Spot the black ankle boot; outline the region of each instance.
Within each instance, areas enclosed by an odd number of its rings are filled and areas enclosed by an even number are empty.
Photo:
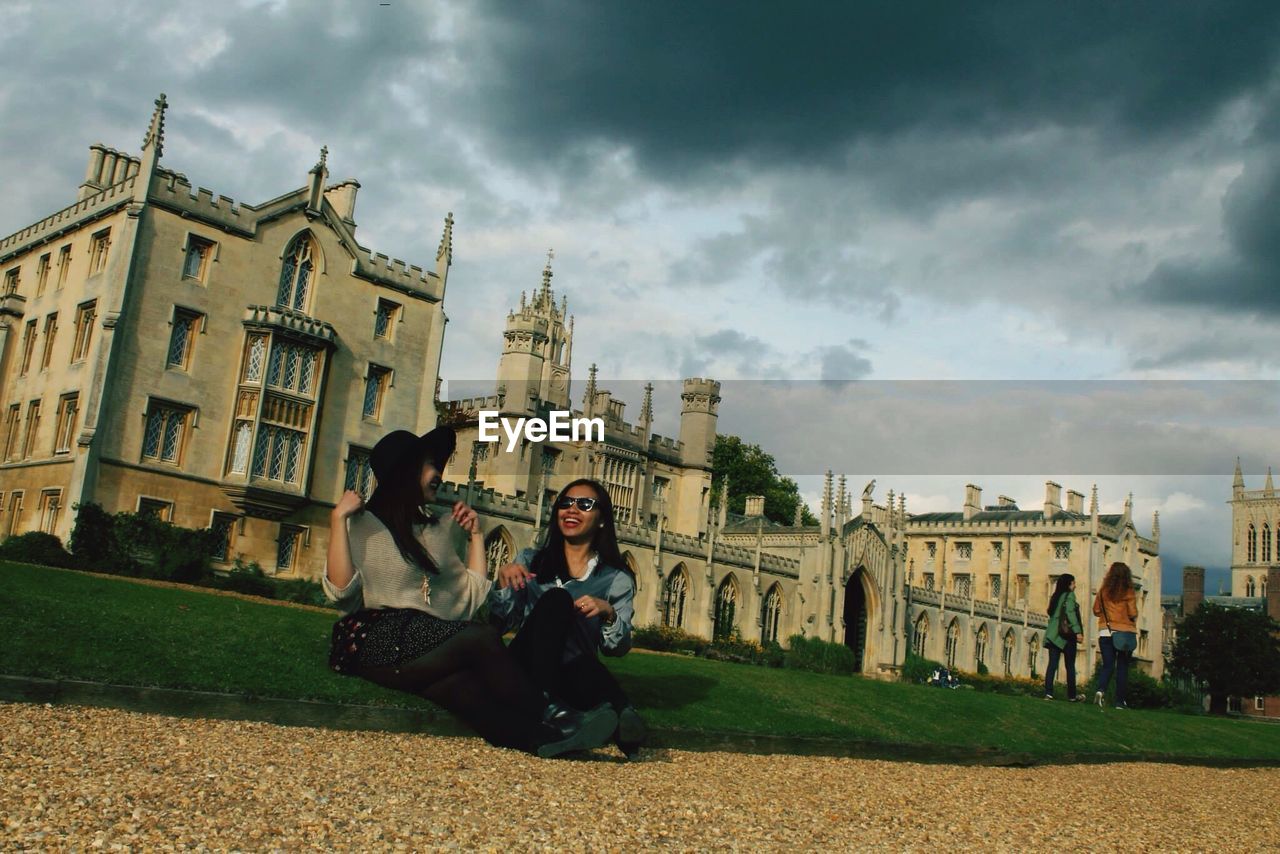
[[[643,720],[633,706],[627,704],[618,714],[618,726],[615,732],[615,743],[628,759],[634,759],[647,738],[647,727]]]
[[[538,757],[549,758],[570,751],[591,749],[602,746],[608,742],[617,726],[617,716],[607,703],[586,712],[580,712],[566,705],[549,700],[543,710],[540,728],[542,733],[535,748]]]

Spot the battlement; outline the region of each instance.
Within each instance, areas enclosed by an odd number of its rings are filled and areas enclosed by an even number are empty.
[[[228,230],[248,235],[256,225],[256,217],[242,215],[243,210],[254,211],[252,206],[242,205],[226,195],[216,194],[208,188],[199,187],[192,191],[192,185],[182,173],[160,169],[152,183],[150,199],[164,206],[174,208],[183,213]]]
[[[441,401],[448,411],[459,414],[467,412],[483,410],[501,410],[505,400],[505,395],[490,395],[491,396],[465,398],[457,400]]]
[[[332,325],[296,311],[278,306],[248,305],[242,319],[244,325],[252,327],[264,327],[285,330],[310,339],[317,343],[328,346],[336,345],[337,333]]]
[[[86,197],[55,213],[0,240],[0,262],[22,252],[34,245],[76,228],[84,222],[102,215],[115,207],[124,205],[131,200],[137,180],[136,175]]]
[[[442,283],[438,275],[433,271],[426,271],[418,265],[412,265],[400,259],[391,258],[385,254],[365,250],[366,257],[356,256],[356,272],[368,277],[395,284],[402,288],[417,291],[425,290],[438,299],[443,299]]]

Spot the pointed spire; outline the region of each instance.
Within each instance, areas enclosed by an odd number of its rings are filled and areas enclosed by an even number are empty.
[[[719,528],[724,528],[727,523],[727,519],[729,500],[729,495],[730,479],[727,472],[722,481],[718,510],[719,524]]]
[[[522,289],[520,299],[520,311],[523,312],[526,310],[527,300],[527,292]]]
[[[1237,456],[1235,467],[1233,486],[1236,488],[1243,489],[1245,485],[1242,471],[1240,457]]]
[[[309,192],[307,210],[311,216],[318,214],[324,201],[324,185],[328,175],[327,162],[328,146],[322,146],[319,159],[309,172]]]
[[[1090,507],[1090,515],[1097,515],[1099,511],[1098,488],[1095,482],[1092,486],[1092,491]]]
[[[896,525],[896,518],[895,495],[894,490],[890,489],[887,495],[887,507],[886,526],[891,529]]]
[[[1153,511],[1152,539],[1158,542],[1160,538],[1160,527],[1159,510]]]
[[[1131,491],[1126,498],[1124,508],[1124,520],[1127,524],[1132,520],[1133,502],[1133,494]]]
[[[644,388],[644,396],[641,409],[640,418],[641,423],[646,426],[652,423],[653,418],[652,395],[654,387],[651,382],[647,382]]]
[[[830,530],[832,518],[833,490],[833,474],[831,470],[828,470],[825,475],[821,506],[821,512],[820,523],[822,536],[826,537]]]
[[[796,506],[792,523],[793,527],[799,527],[802,525],[803,517],[803,501],[798,500]]]
[[[591,363],[589,370],[589,376],[587,385],[584,394],[584,399],[583,410],[586,417],[592,417],[594,410],[595,400],[597,392],[597,364]]]
[[[1268,495],[1274,495],[1274,487],[1271,467],[1268,467],[1266,479],[1264,485],[1264,492]]]
[[[444,221],[444,228],[437,252],[437,263],[443,261],[445,266],[451,265],[452,257],[452,233],[454,222],[452,211],[448,212]]]
[[[153,150],[155,160],[159,159],[163,151],[163,145],[165,114],[167,109],[167,99],[165,94],[161,93],[155,101],[155,109],[148,128],[143,140],[142,147],[143,151]]]
[[[551,280],[553,276],[552,267],[552,262],[554,258],[554,249],[549,249],[547,253],[547,261],[542,274],[542,284],[537,301],[540,306],[548,304],[554,305],[551,289]]]

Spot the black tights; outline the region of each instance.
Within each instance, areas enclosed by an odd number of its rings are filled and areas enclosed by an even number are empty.
[[[571,595],[561,587],[543,593],[510,645],[511,651],[537,687],[563,700],[575,708],[587,710],[606,702],[618,711],[631,703],[613,676],[595,655],[595,639],[600,631],[598,618],[586,619],[577,614]]]
[[[534,745],[541,714],[545,702],[505,647],[496,631],[489,626],[470,625],[432,651],[399,666],[362,667],[358,675],[385,687],[416,694],[443,707],[463,719],[490,743],[500,746],[529,749]]]

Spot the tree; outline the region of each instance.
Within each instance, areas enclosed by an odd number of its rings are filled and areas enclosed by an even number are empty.
[[[730,435],[717,435],[713,455],[712,501],[718,501],[722,490],[725,476],[729,477],[729,512],[741,514],[745,512],[745,496],[762,494],[765,498],[765,516],[776,522],[789,525],[793,522],[797,506],[802,507],[802,523],[808,525],[817,525],[817,520],[800,498],[798,485],[789,478],[779,475],[774,458],[758,445],[745,443],[739,437]]]
[[[1210,696],[1210,713],[1226,714],[1228,696],[1257,696],[1280,692],[1280,625],[1265,614],[1250,610],[1218,606],[1210,603],[1204,603],[1180,624],[1170,663],[1173,672],[1193,677]]]

